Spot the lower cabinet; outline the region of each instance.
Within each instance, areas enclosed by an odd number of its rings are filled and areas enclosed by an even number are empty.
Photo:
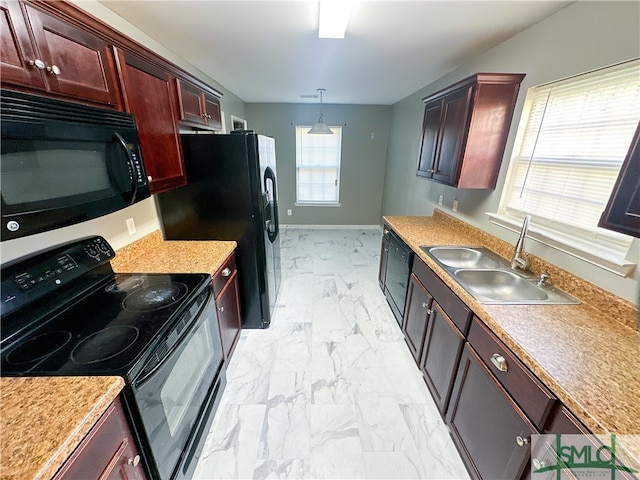
[[[530,436],[538,431],[495,379],[471,346],[467,344],[462,355],[452,397],[449,406],[446,417],[454,441],[472,478],[492,480],[504,479],[512,480],[520,478],[526,467],[530,456]]]
[[[405,313],[402,329],[405,336],[406,343],[416,362],[419,363],[422,353],[422,349],[429,319],[431,304],[433,298],[413,273],[410,276],[406,302]]]
[[[71,456],[55,475],[54,480],[94,479],[107,480],[125,479],[132,480],[142,480],[146,479],[134,439],[129,427],[119,399],[116,399],[109,407]]]
[[[218,318],[218,323],[220,331],[225,361],[228,361],[231,357],[236,344],[238,340],[241,329],[241,316],[239,298],[239,286],[236,267],[235,252],[229,257],[213,276],[214,295]]]

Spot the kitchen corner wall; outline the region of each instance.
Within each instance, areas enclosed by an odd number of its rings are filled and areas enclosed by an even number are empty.
[[[309,104],[246,104],[248,127],[260,133],[274,137],[276,142],[279,214],[281,224],[294,225],[379,225],[384,181],[385,167],[391,120],[392,106],[350,105],[323,105],[324,120],[331,126],[343,126],[340,183],[340,207],[296,207],[296,150],[295,125],[312,125],[318,120],[319,104]],[[287,209],[292,209],[292,216],[287,215]]]
[[[518,235],[491,224],[484,212],[496,212],[499,203],[527,89],[536,85],[584,72],[640,56],[640,2],[576,2],[481,55],[467,60],[454,71],[428,85],[394,105],[382,208],[382,215],[431,215],[440,195],[444,195],[443,209],[463,220],[511,243],[515,243]],[[526,77],[522,83],[496,189],[492,191],[460,190],[417,178],[415,174],[420,147],[423,110],[422,98],[448,85],[477,72],[496,72],[525,73]],[[623,278],[534,241],[528,241],[527,248],[532,253],[638,305],[640,268],[636,268],[631,277]],[[635,239],[628,259],[640,264],[640,242]],[[450,209],[455,198],[459,201],[458,213],[452,213]]]

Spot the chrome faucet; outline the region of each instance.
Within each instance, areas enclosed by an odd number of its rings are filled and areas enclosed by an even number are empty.
[[[516,242],[513,255],[511,259],[511,269],[518,269],[527,270],[530,264],[525,251],[525,240],[527,233],[530,219],[530,215],[525,215],[522,227],[519,238]]]

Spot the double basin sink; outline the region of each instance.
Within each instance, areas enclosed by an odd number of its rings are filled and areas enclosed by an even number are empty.
[[[577,300],[548,283],[545,278],[538,278],[530,272],[512,270],[506,261],[484,247],[422,246],[420,248],[450,274],[454,280],[480,303],[493,304],[579,304]]]

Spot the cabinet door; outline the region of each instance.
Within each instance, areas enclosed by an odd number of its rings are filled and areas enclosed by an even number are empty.
[[[176,78],[176,80],[178,91],[178,95],[180,115],[180,121],[204,125],[206,122],[206,115],[204,112],[204,107],[202,104],[201,91],[195,87]]]
[[[42,61],[39,57],[29,35],[29,31],[21,9],[21,4],[13,0],[1,0],[0,5],[0,10],[2,14],[0,29],[1,47],[0,65],[2,82],[30,87],[44,90],[43,71],[34,65],[30,65],[29,62]]]
[[[469,86],[445,97],[443,101],[441,128],[439,136],[438,147],[432,178],[442,183],[450,185],[455,185],[461,165],[461,161],[468,127],[468,117],[474,87]]]
[[[241,319],[239,303],[239,294],[237,272],[234,271],[223,290],[215,301],[218,312],[218,320],[225,360],[227,361],[230,359],[238,339],[241,328]]]
[[[432,311],[423,347],[421,367],[428,387],[440,411],[444,416],[449,399],[455,376],[456,370],[463,347],[465,338],[438,303],[434,301],[431,307]]]
[[[640,237],[640,124],[639,124],[613,190],[606,209],[601,218],[599,226],[637,237]]]
[[[405,335],[405,340],[417,364],[419,364],[424,340],[431,311],[430,309],[433,298],[422,285],[418,280],[414,274],[410,275],[403,326],[403,331]]]
[[[174,98],[176,98],[174,77],[134,55],[117,50],[119,72],[122,80],[126,110],[135,115],[139,134],[143,159],[149,182],[151,192],[156,193],[187,184],[177,124],[177,111]]]
[[[423,135],[417,175],[431,178],[435,172],[434,167],[436,160],[437,148],[437,144],[440,128],[442,109],[442,99],[429,102],[425,105],[425,109],[423,123]]]
[[[89,32],[61,20],[26,4],[26,10],[41,58],[46,65],[45,81],[47,90],[67,96],[117,106],[119,95],[113,55],[109,44]]]
[[[207,126],[213,129],[221,129],[222,127],[220,101],[217,97],[204,93],[203,96],[204,108],[206,119]]]
[[[124,479],[133,480],[142,480],[146,478],[133,436],[128,426],[120,401],[116,399],[92,429],[87,436],[57,473],[53,480],[93,479],[108,480]]]
[[[475,353],[468,343],[463,351],[446,417],[454,441],[468,469],[474,478],[487,480],[514,479],[520,478],[530,457],[530,436],[538,432],[494,378]]]

